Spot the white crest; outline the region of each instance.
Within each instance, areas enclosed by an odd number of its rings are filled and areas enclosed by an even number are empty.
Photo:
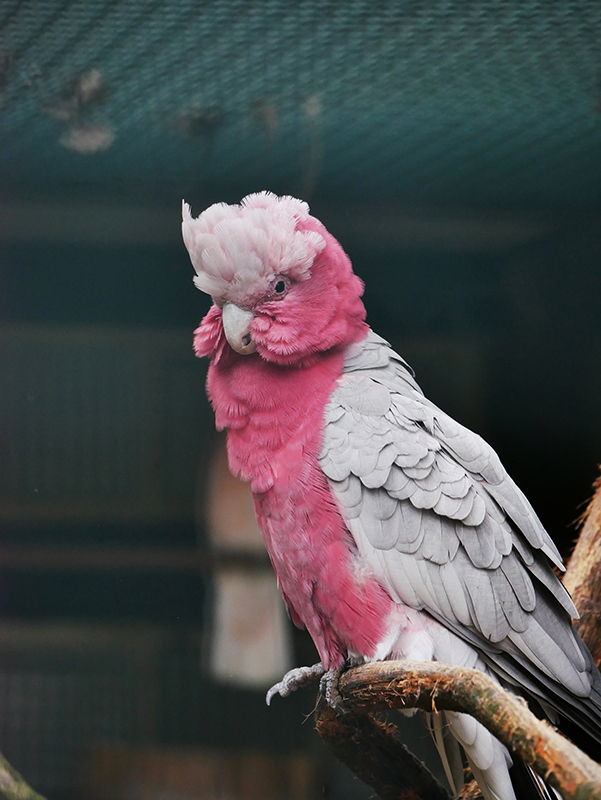
[[[295,229],[299,224],[309,219],[309,207],[305,202],[288,196],[278,197],[268,191],[246,196],[239,205],[213,204],[194,220],[189,205],[184,202],[182,210],[182,232],[184,241],[197,275],[194,279],[195,286],[218,300],[226,298],[231,301],[264,290],[274,274],[285,274],[296,280],[307,280],[310,276],[310,269],[315,258],[325,248],[325,240],[318,232]]]

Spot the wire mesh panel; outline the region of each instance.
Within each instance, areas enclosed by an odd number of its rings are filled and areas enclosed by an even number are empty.
[[[79,0],[57,3],[50,0],[5,0],[0,13],[0,85],[3,93],[0,126],[0,164],[3,184],[14,188],[143,192],[198,190],[221,196],[261,188],[361,199],[367,195],[414,201],[523,206],[594,205],[600,200],[601,150],[599,103],[601,7],[596,0],[409,0],[388,2],[308,0],[291,4],[285,0],[218,0],[200,5],[196,2]]]
[[[168,646],[168,637],[159,630],[61,624],[33,625],[5,623],[0,626],[0,750],[34,787],[41,791],[56,794],[74,790],[79,783],[84,755],[92,747],[101,745],[143,743],[156,740],[158,736],[158,670],[162,650]]]
[[[263,692],[232,691],[211,682],[200,666],[200,632],[190,627],[177,631],[165,627],[60,623],[5,623],[0,624],[0,750],[37,790],[55,797],[110,797],[134,798],[161,796],[222,796],[226,788],[242,799],[261,795],[262,787],[269,797],[291,796],[303,800],[313,791],[314,761],[309,754],[313,726],[299,724],[312,709],[314,697],[300,694],[269,710],[265,706]]]
[[[0,748],[6,756],[27,778],[32,785],[44,791],[53,791],[74,785],[78,782],[82,744],[91,741],[131,741],[134,731],[131,703],[132,677],[115,672],[107,674],[99,671],[84,674],[68,670],[59,673],[25,672],[0,672]]]
[[[194,490],[201,439],[202,370],[192,356],[189,332],[150,330],[17,326],[0,329],[0,404],[3,410],[0,419],[0,519],[26,521],[114,520],[147,521],[192,519]]]

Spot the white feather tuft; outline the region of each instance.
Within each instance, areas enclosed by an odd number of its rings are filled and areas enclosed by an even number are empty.
[[[194,280],[196,287],[217,299],[233,301],[265,290],[272,275],[285,274],[296,280],[308,280],[314,259],[325,248],[325,238],[316,231],[296,229],[310,219],[308,206],[305,202],[288,196],[280,197],[266,191],[246,196],[239,205],[214,204],[194,219],[187,203],[182,205],[182,231],[184,242],[197,275]]]

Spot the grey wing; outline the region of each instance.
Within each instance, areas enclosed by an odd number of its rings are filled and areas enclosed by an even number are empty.
[[[343,375],[327,409],[321,464],[359,552],[395,601],[424,610],[475,646],[500,677],[534,694],[601,738],[601,681],[588,651],[573,629],[570,616],[578,616],[572,601],[550,565],[562,565],[559,553],[523,494],[508,476],[495,452],[483,439],[462,426],[424,398],[405,362],[378,336],[372,333],[348,352]]]

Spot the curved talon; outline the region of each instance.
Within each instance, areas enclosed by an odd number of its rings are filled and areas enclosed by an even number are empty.
[[[322,675],[320,682],[320,691],[330,707],[339,714],[347,714],[351,711],[343,704],[341,695],[338,688],[338,685],[340,677],[347,667],[344,664],[343,666],[329,670]]]
[[[283,677],[281,681],[277,683],[269,689],[266,695],[266,704],[269,706],[273,697],[278,694],[282,697],[286,697],[298,689],[324,676],[325,671],[320,661],[312,666],[297,667],[287,672]]]

